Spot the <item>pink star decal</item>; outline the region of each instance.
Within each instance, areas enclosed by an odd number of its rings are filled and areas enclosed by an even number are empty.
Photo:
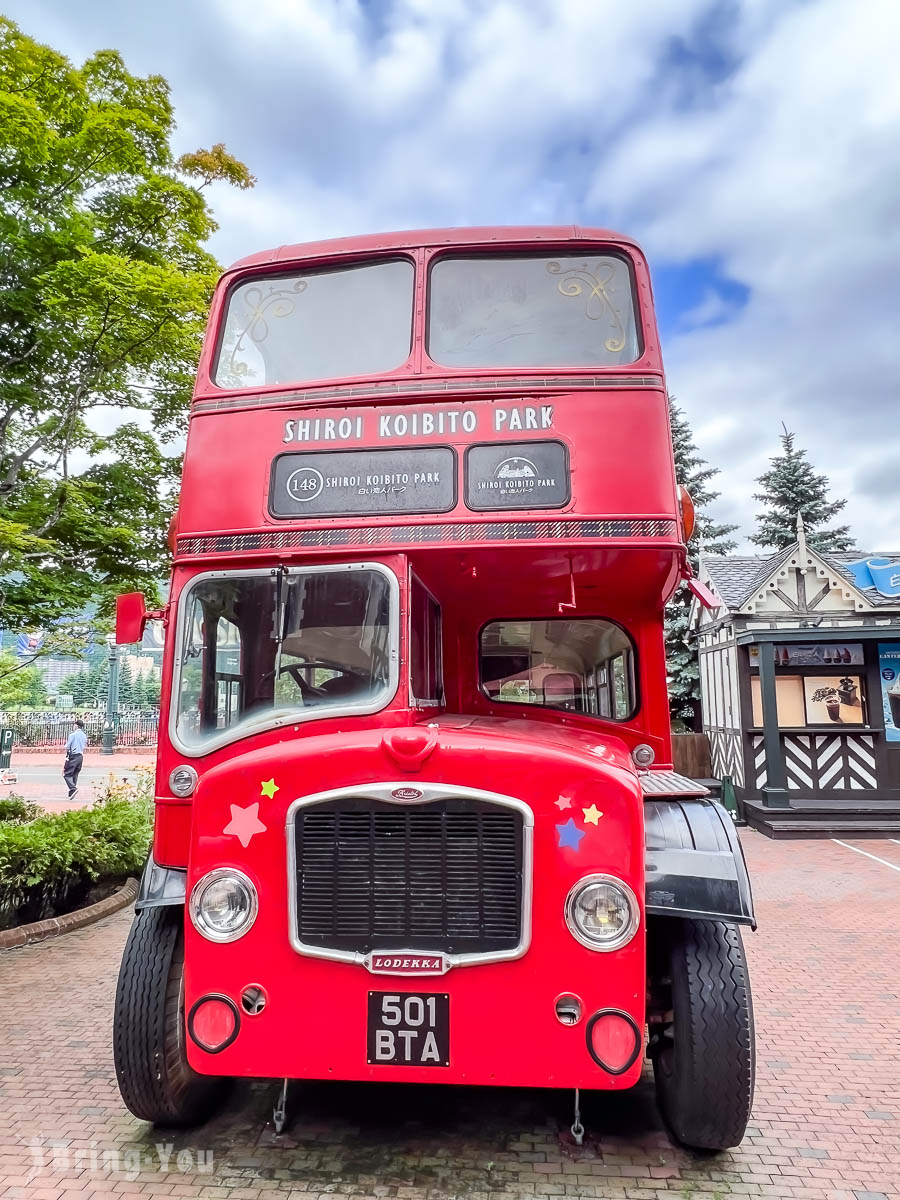
[[[571,808],[572,802],[572,798],[561,796],[555,803],[556,805],[561,811],[567,809]]]
[[[255,802],[246,808],[242,808],[235,804],[230,805],[231,821],[225,827],[223,831],[224,835],[232,835],[237,837],[244,848],[248,846],[250,841],[255,834],[265,832],[267,827],[258,819],[259,803]]]

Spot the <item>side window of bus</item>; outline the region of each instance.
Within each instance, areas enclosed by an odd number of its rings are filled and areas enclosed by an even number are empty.
[[[193,602],[181,684],[181,709],[190,728],[212,730],[226,728],[238,721],[243,705],[241,662],[242,652],[240,631],[235,623],[207,608],[198,596]]]
[[[611,664],[613,691],[612,701],[613,705],[613,714],[616,720],[626,719],[631,709],[631,693],[629,664],[630,654],[621,653],[613,658]]]
[[[215,675],[215,707],[217,728],[226,728],[238,722],[243,706],[241,659],[242,655],[241,636],[238,625],[221,616],[217,624]]]
[[[610,703],[609,684],[609,672],[607,666],[598,666],[596,673],[596,687],[597,709],[598,715],[607,719],[612,716],[612,708]]]
[[[535,621],[496,621],[485,626],[481,633],[480,658],[481,685],[490,700],[501,703],[529,704],[619,721],[629,720],[636,709],[632,643],[626,632],[614,622],[597,618],[557,618]]]
[[[439,705],[444,700],[443,679],[441,610],[438,603],[417,578],[413,576],[410,594],[410,682],[412,698],[420,704]]]

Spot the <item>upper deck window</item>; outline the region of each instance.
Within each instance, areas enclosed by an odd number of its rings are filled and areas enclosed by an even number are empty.
[[[630,268],[624,259],[613,255],[571,256],[528,256],[493,258],[442,257],[431,269],[428,326],[428,354],[437,364],[459,367],[580,367],[630,363],[639,357],[640,352]]]
[[[409,260],[399,259],[336,270],[319,270],[246,281],[231,290],[214,375],[216,385],[226,388],[258,387],[315,380],[377,374],[397,368],[407,359],[411,348],[414,268]]]

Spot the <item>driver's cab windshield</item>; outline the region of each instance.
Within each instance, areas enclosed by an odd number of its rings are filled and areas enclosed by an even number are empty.
[[[373,712],[387,703],[397,688],[396,635],[399,621],[395,579],[385,568],[368,565],[226,575],[202,579],[189,588],[182,602],[176,726],[177,739],[184,747],[204,751],[265,725],[350,711]]]

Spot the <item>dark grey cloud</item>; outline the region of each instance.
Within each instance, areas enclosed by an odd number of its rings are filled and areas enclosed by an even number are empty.
[[[900,509],[900,469],[900,463],[894,454],[874,462],[869,463],[857,470],[854,479],[854,491],[860,495],[875,498],[879,503],[889,505],[895,515]],[[900,544],[899,538],[896,544]]]

